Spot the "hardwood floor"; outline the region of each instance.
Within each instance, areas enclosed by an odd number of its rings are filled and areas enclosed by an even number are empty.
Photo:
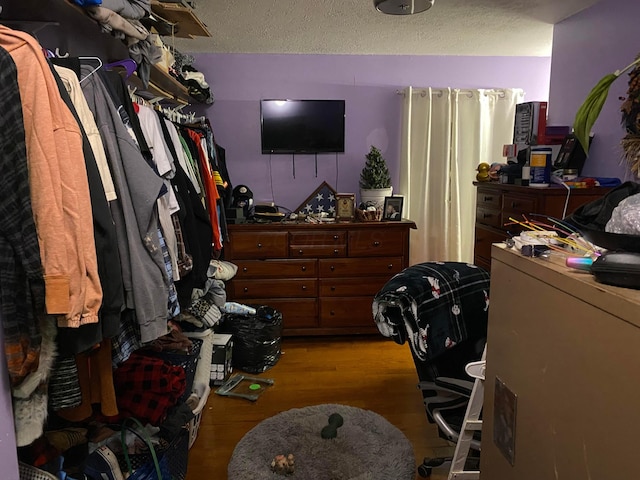
[[[275,379],[275,384],[254,403],[242,399],[218,396],[212,392],[204,411],[197,439],[190,452],[187,480],[216,479],[227,479],[227,465],[237,442],[252,428],[263,420],[285,410],[323,403],[338,403],[371,410],[381,415],[404,432],[413,445],[417,463],[424,457],[451,454],[453,449],[443,440],[438,437],[436,427],[428,423],[420,393],[416,387],[418,379],[408,345],[399,345],[379,335],[359,337],[330,337],[284,338],[282,342],[282,357],[273,368],[259,375]],[[432,480],[441,480],[447,477],[448,467],[433,470]]]

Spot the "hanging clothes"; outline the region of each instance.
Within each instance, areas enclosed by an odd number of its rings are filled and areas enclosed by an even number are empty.
[[[212,255],[212,229],[209,217],[201,201],[196,180],[194,184],[195,171],[190,175],[184,171],[182,165],[192,165],[185,159],[186,155],[177,133],[176,127],[167,120],[159,123],[170,154],[174,160],[176,171],[175,175],[171,182],[180,206],[180,211],[172,217],[179,227],[175,229],[179,244],[179,249],[184,257],[188,257],[189,266],[187,275],[182,277],[176,284],[178,299],[182,309],[187,309],[191,303],[193,290],[197,288],[203,288],[207,279],[207,271]],[[158,117],[162,118],[161,114],[157,111]]]
[[[171,215],[177,213],[180,208],[169,180],[175,176],[175,167],[174,162],[167,150],[158,117],[152,109],[143,105],[135,105],[143,134],[152,152],[154,164],[158,173],[162,177],[167,188],[167,193],[158,199],[158,209],[160,222],[170,257],[174,281],[180,280],[177,261],[178,253],[177,240],[171,219]]]
[[[213,236],[214,242],[213,244],[214,252],[220,253],[222,249],[222,243],[218,213],[217,204],[219,197],[214,178],[214,173],[210,163],[208,154],[206,150],[206,146],[203,142],[204,135],[192,129],[186,129],[187,133],[198,149],[198,157],[201,175],[203,180],[207,204],[207,210],[210,217],[211,223],[213,230]]]
[[[125,293],[125,301],[127,308],[135,309],[136,319],[140,326],[141,342],[146,343],[167,333],[167,306],[168,290],[164,262],[157,232],[158,221],[156,203],[164,185],[162,180],[152,169],[142,156],[140,150],[128,132],[110,96],[109,91],[98,75],[90,75],[81,85],[100,131],[119,199],[111,203],[111,211],[115,223],[122,268]],[[89,74],[91,68],[83,65],[83,75]]]
[[[77,329],[62,329],[57,336],[61,355],[72,355],[89,350],[106,338],[114,337],[119,329],[121,312],[124,307],[124,295],[116,232],[104,189],[104,172],[108,172],[108,179],[112,182],[101,138],[96,125],[81,88],[77,74],[72,70],[55,65],[54,77],[57,81],[61,97],[80,125],[83,141],[83,150],[89,185],[90,198],[93,217],[95,244],[98,263],[98,271],[103,291],[103,300],[99,312],[100,324],[83,325]],[[89,128],[94,132],[94,141],[90,143],[90,138],[85,132],[76,104],[80,106],[83,116],[89,124]],[[94,156],[96,150],[103,157],[106,169],[100,170]],[[118,198],[112,183],[113,199]],[[69,90],[73,96],[69,95]]]
[[[99,143],[90,144],[67,88],[75,93],[76,101],[86,113],[93,119],[81,89],[78,78],[73,71],[56,66],[53,71],[62,98],[78,123],[82,134],[84,156],[88,177],[94,226],[99,275],[103,286],[103,301],[99,314],[101,323],[83,325],[76,329],[62,328],[58,330],[58,353],[68,359],[67,355],[75,356],[74,361],[80,395],[78,405],[72,404],[58,407],[58,414],[64,418],[87,419],[93,412],[93,405],[99,404],[103,414],[110,415],[117,413],[115,390],[111,368],[111,343],[109,338],[117,335],[120,324],[120,314],[124,304],[124,296],[115,227],[112,220],[99,169],[94,156],[95,148],[101,148],[106,160],[101,140],[98,136]],[[69,380],[53,375],[48,386],[55,392],[59,381],[65,383]],[[56,70],[65,75],[66,82],[62,81]],[[93,120],[92,128],[97,129]]]
[[[20,95],[23,108],[32,205],[39,238],[44,271],[46,309],[49,314],[61,314],[58,321],[67,326],[77,326],[98,321],[98,312],[102,299],[102,292],[98,274],[89,191],[79,126],[61,99],[53,76],[39,44],[28,34],[0,26],[0,44],[9,52],[17,66]]]
[[[90,144],[91,151],[95,160],[99,173],[105,195],[107,201],[115,200],[117,197],[110,170],[107,161],[99,131],[98,130],[93,115],[88,106],[80,85],[78,77],[79,71],[79,62],[77,71],[58,65],[54,67],[66,90],[74,107],[78,123],[81,125]],[[53,63],[56,64],[56,59],[52,59]]]
[[[62,408],[57,411],[58,416],[73,422],[78,422],[88,419],[93,413],[92,405],[99,404],[101,413],[106,416],[117,415],[118,411],[111,361],[112,357],[111,339],[105,339],[97,347],[90,351],[76,355],[76,362],[81,392],[81,404],[72,408]]]
[[[192,257],[192,271],[175,284],[178,294],[178,299],[182,309],[186,309],[191,303],[191,296],[194,288],[203,288],[207,279],[207,272],[212,256],[212,250],[213,232],[209,217],[193,185],[180,165],[176,165],[176,176],[172,180],[181,208],[178,214],[179,220],[184,237],[185,250]]]
[[[187,159],[187,151],[182,139],[178,134],[176,126],[166,118],[163,118],[165,139],[168,146],[173,146],[173,151],[175,155],[174,161],[178,162],[193,185],[195,191],[199,194],[201,194],[201,181],[197,172],[198,170],[193,161]],[[157,113],[162,116],[160,112]],[[169,139],[166,138],[168,135]]]
[[[0,157],[2,172],[0,176],[0,190],[3,194],[0,204],[0,215],[3,220],[0,225],[0,303],[6,360],[11,384],[16,385],[38,366],[41,336],[36,317],[44,315],[45,291],[40,252],[31,203],[23,118],[18,85],[16,65],[7,51],[0,47],[0,95],[2,99],[3,113],[0,117],[0,149],[3,153]]]

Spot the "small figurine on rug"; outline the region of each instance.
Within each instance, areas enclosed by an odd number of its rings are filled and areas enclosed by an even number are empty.
[[[294,473],[295,466],[294,463],[294,454],[290,453],[286,456],[281,454],[275,456],[271,463],[271,469],[276,473],[282,475],[289,475]]]
[[[324,439],[332,439],[337,437],[337,433],[338,428],[342,426],[344,422],[343,418],[339,413],[334,413],[329,416],[328,423],[321,431],[321,437]]]

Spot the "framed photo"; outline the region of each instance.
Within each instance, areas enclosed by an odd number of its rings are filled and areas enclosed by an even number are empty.
[[[335,215],[336,221],[341,222],[350,222],[354,220],[355,212],[355,194],[351,193],[335,193],[336,200],[336,204]]]
[[[402,217],[403,201],[405,197],[397,196],[392,196],[388,197],[385,197],[383,215],[383,220],[388,221],[400,221]]]

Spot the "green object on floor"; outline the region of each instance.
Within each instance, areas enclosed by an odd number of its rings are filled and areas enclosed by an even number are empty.
[[[234,374],[222,385],[218,389],[214,390],[216,394],[226,396],[242,398],[252,401],[256,401],[262,393],[264,393],[268,388],[274,384],[274,380],[270,378],[257,377],[241,374]]]

